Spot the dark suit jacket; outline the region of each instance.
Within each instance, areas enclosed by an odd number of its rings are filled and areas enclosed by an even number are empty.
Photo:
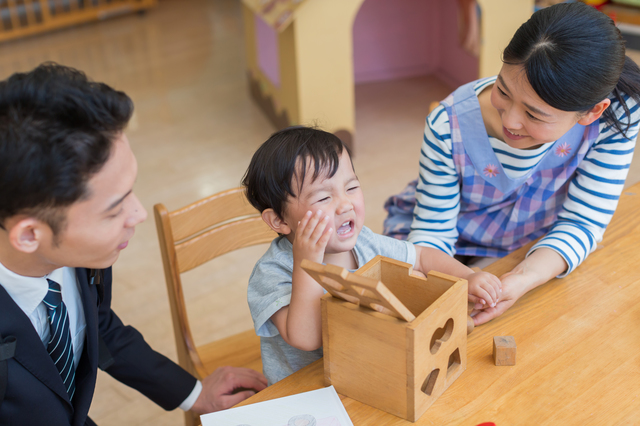
[[[87,418],[95,387],[98,364],[99,333],[101,335],[113,359],[113,363],[105,371],[121,382],[136,389],[165,409],[170,410],[181,404],[194,388],[196,379],[169,359],[151,349],[138,331],[129,326],[125,326],[110,307],[112,282],[111,268],[104,270],[104,296],[101,302],[97,286],[89,283],[87,270],[78,268],[76,272],[80,286],[86,321],[86,338],[84,348],[76,373],[76,391],[73,402],[70,402],[61,378],[51,358],[29,319],[13,301],[1,285],[0,288],[0,333],[2,337],[15,336],[17,343],[14,357],[8,360],[8,384],[5,398],[0,408],[0,425],[69,425],[80,426],[93,423]]]

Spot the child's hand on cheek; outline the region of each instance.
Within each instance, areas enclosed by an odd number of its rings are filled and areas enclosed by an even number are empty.
[[[329,216],[323,216],[323,211],[319,210],[314,214],[309,210],[298,224],[293,243],[293,248],[294,264],[299,264],[304,259],[308,259],[322,264],[326,247],[333,231],[333,228],[329,227]]]
[[[501,281],[494,275],[484,271],[480,271],[467,276],[468,285],[469,301],[476,304],[481,304],[484,308],[491,307],[495,307],[500,299],[500,294],[502,291]]]
[[[309,210],[299,222],[293,238],[293,268],[291,280],[292,287],[290,304],[276,312],[271,318],[285,342],[296,348],[307,351],[318,349],[322,344],[322,332],[320,300],[324,293],[324,289],[308,274],[301,267],[302,260],[307,259],[319,263],[323,262],[326,247],[333,231],[329,226],[330,218],[319,209],[315,214]]]

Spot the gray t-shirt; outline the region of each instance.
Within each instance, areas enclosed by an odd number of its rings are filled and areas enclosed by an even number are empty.
[[[290,304],[292,287],[293,258],[292,245],[283,235],[274,239],[267,251],[256,264],[249,280],[248,291],[248,301],[256,332],[261,339],[263,371],[270,385],[284,378],[305,366],[322,357],[322,348],[312,351],[305,351],[294,348],[286,343],[270,319],[281,308]],[[359,268],[363,266],[377,255],[381,255],[415,265],[416,253],[414,244],[373,233],[369,228],[363,226],[353,250]]]

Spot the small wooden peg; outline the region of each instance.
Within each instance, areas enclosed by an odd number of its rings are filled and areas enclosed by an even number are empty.
[[[467,335],[471,334],[471,333],[474,329],[474,322],[472,317],[471,316],[467,316]]]
[[[512,366],[516,364],[516,343],[513,336],[495,336],[493,340],[493,358],[496,366]]]

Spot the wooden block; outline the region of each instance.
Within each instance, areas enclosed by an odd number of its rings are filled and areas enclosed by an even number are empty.
[[[516,343],[513,336],[495,336],[493,342],[493,358],[496,366],[512,366],[516,364]]]

